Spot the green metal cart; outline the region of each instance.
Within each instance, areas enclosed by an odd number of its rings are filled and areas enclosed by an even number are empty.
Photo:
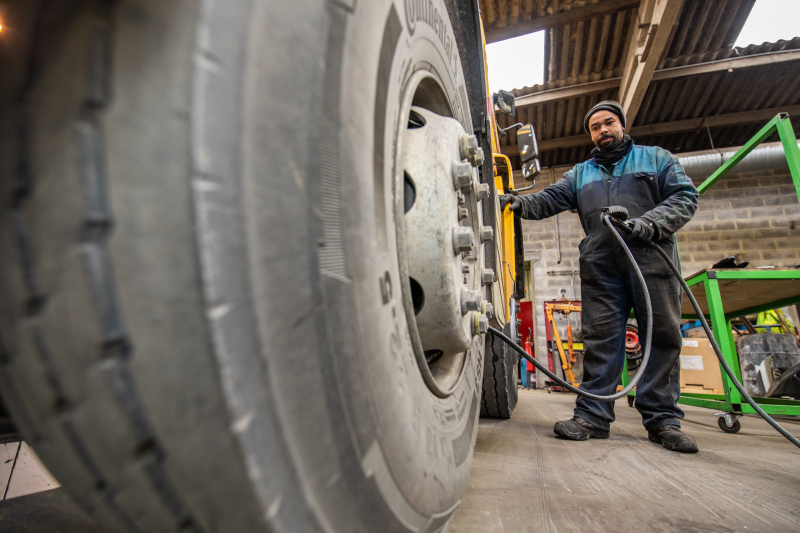
[[[725,358],[741,383],[742,379],[736,347],[733,337],[731,321],[739,317],[800,303],[800,269],[724,269],[701,271],[686,279],[687,284],[695,297],[703,313],[709,321],[716,340]],[[728,161],[697,188],[701,195],[744,158],[753,149],[772,135],[777,132],[783,145],[796,191],[800,199],[800,152],[788,115],[780,113],[766,125]],[[755,413],[751,406],[743,401],[738,391],[720,365],[724,394],[682,393],[678,403],[703,407],[718,410],[719,424],[724,431],[735,432],[741,427],[737,419],[746,413]],[[800,401],[770,398],[754,398],[764,411],[770,414],[800,416]],[[698,318],[688,299],[684,298],[681,311],[683,319],[694,319]],[[626,363],[622,375],[623,388],[629,383]],[[634,390],[628,396],[629,404],[633,405]]]

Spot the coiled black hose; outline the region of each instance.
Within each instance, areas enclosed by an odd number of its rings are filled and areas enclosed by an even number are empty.
[[[630,232],[630,228],[621,220],[615,218],[606,212],[603,216],[606,223],[611,229],[615,237],[621,244],[641,283],[645,297],[648,318],[644,354],[639,370],[626,388],[614,395],[602,396],[580,389],[563,380],[551,372],[503,333],[490,325],[489,331],[504,341],[534,366],[561,386],[575,393],[588,398],[604,402],[613,401],[626,395],[636,385],[644,371],[649,360],[652,330],[652,311],[650,297],[642,274],[629,249],[617,230],[615,226],[621,227],[625,231]],[[715,352],[723,368],[740,394],[757,413],[775,429],[796,446],[800,448],[800,441],[775,421],[748,395],[728,364],[717,343],[697,302],[683,278],[681,273],[661,247],[655,243],[650,244],[663,258],[681,285],[697,314]],[[621,208],[616,208],[623,210],[627,219],[627,211]]]

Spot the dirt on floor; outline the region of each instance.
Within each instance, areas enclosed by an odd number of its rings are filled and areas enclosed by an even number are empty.
[[[681,405],[686,414],[682,429],[696,438],[700,451],[696,454],[677,454],[649,441],[638,412],[623,399],[616,402],[616,418],[609,439],[578,442],[558,438],[552,433],[555,421],[571,418],[576,395],[522,390],[512,420],[481,419],[469,487],[449,529],[450,533],[523,532],[634,532],[800,532],[800,451],[756,415],[741,418],[742,431],[729,435],[719,430],[713,410]],[[800,435],[800,420],[784,417],[779,422],[796,435]]]

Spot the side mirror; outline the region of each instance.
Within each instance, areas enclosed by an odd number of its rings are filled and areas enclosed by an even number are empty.
[[[524,179],[529,180],[535,180],[536,177],[541,171],[540,163],[538,159],[533,159],[524,163],[522,169],[522,174]]]
[[[517,131],[517,138],[520,157],[523,162],[526,162],[532,159],[538,158],[538,148],[534,130],[531,124],[526,124]]]
[[[501,90],[493,95],[493,101],[505,115],[515,116],[515,97],[510,91]]]

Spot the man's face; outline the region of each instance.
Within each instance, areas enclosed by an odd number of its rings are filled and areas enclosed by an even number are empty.
[[[596,112],[590,117],[589,124],[589,128],[592,140],[599,150],[603,152],[611,150],[620,144],[622,141],[624,129],[616,114],[606,110],[601,110]]]

